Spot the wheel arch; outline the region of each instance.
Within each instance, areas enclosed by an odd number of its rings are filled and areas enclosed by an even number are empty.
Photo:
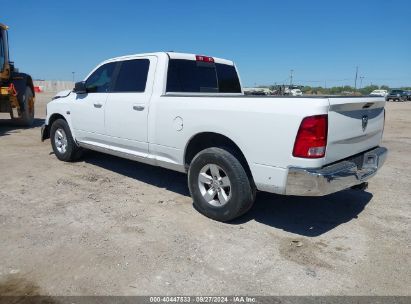
[[[46,123],[44,126],[44,130],[43,128],[42,133],[41,140],[43,141],[46,139],[50,138],[50,129],[53,123],[58,119],[62,119],[66,121],[68,123],[67,119],[61,114],[59,113],[53,113],[48,119],[47,125]]]
[[[186,145],[184,152],[184,166],[187,172],[193,158],[201,151],[205,149],[213,147],[228,148],[230,152],[234,154],[238,159],[243,166],[249,176],[252,178],[251,170],[247,160],[244,154],[240,148],[233,140],[226,136],[222,134],[213,132],[202,132],[196,134],[192,136]]]

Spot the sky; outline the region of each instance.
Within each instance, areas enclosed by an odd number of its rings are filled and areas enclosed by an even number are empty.
[[[293,70],[293,83],[314,86],[327,86],[354,85],[356,67],[358,66],[358,86],[387,84],[392,87],[411,86],[411,0],[335,0],[251,1],[239,0],[175,1],[155,0],[148,1],[116,0],[61,1],[51,0],[0,0],[0,23],[8,24],[11,58],[21,71],[29,73],[36,79],[59,80],[72,80],[73,73],[76,81],[82,80],[99,62],[112,57],[146,52],[167,51],[186,52],[213,56],[233,60],[238,67],[243,85],[248,86],[289,83],[291,70]]]

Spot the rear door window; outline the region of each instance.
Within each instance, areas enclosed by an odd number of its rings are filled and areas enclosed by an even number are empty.
[[[149,67],[150,63],[149,59],[137,59],[131,60],[124,61],[120,63],[121,65],[117,76],[115,82],[112,92],[143,92],[145,91],[148,74]]]
[[[234,66],[210,62],[204,62],[191,60],[177,59],[169,59],[166,92],[187,92],[200,93],[204,92],[213,93],[241,93],[241,88],[237,74]]]

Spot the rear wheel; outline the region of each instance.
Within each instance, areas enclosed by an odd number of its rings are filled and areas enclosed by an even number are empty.
[[[56,156],[59,160],[68,162],[70,161],[74,161],[81,157],[82,153],[82,148],[78,147],[73,138],[69,127],[67,123],[64,119],[58,119],[51,124],[50,136],[51,144],[54,152]]]
[[[240,216],[249,210],[252,206],[255,200],[256,191],[253,183],[240,162],[234,155],[234,154],[223,148],[207,148],[197,154],[191,162],[188,174],[188,182],[191,195],[196,209],[206,216],[215,220],[226,222]]]

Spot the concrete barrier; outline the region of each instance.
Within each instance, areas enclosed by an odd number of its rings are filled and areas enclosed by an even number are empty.
[[[34,86],[39,88],[39,92],[57,92],[65,90],[70,90],[74,88],[74,82],[70,81],[62,81],[42,80],[35,80],[34,82]]]

